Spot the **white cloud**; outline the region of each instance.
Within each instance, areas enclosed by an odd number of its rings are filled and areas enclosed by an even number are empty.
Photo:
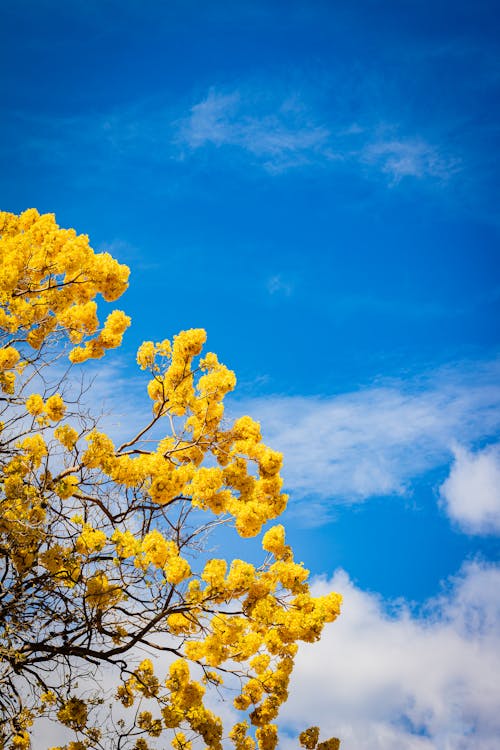
[[[244,85],[237,89],[213,87],[186,112],[183,104],[166,103],[163,95],[136,99],[121,107],[78,116],[27,117],[23,112],[13,112],[10,150],[17,149],[18,157],[61,165],[76,154],[92,167],[92,174],[78,174],[78,181],[90,181],[110,168],[115,170],[133,162],[136,169],[138,160],[164,166],[172,159],[181,159],[208,146],[218,149],[232,149],[231,158],[252,164],[272,174],[311,165],[332,167],[339,164],[367,179],[382,179],[394,187],[405,177],[432,183],[452,178],[461,169],[461,159],[450,153],[444,137],[438,132],[426,138],[412,128],[412,123],[380,123],[380,115],[369,108],[354,122],[340,97],[334,105],[321,85],[291,92],[286,87],[266,82]]]
[[[251,155],[262,166],[270,172],[280,172],[286,169],[321,160],[332,159],[333,155],[328,146],[329,130],[309,116],[302,106],[292,99],[274,99],[270,101],[236,91],[224,93],[212,88],[204,99],[191,108],[189,116],[179,123],[178,142],[193,151],[207,145],[235,147]]]
[[[484,365],[458,366],[429,374],[426,378],[401,380],[329,397],[274,396],[238,403],[232,407],[239,412],[244,411],[261,420],[266,441],[285,454],[285,485],[295,498],[314,495],[325,511],[338,502],[358,502],[377,495],[404,494],[411,490],[412,481],[430,469],[446,465],[457,442],[468,444],[495,434],[500,427],[500,387],[498,378],[500,363],[492,362]],[[315,521],[321,521],[320,507],[314,509]]]
[[[473,563],[465,566],[448,591],[427,604],[425,612],[415,616],[402,602],[389,615],[380,598],[357,588],[343,571],[337,572],[330,581],[317,581],[313,587],[315,595],[336,589],[344,595],[343,614],[327,631],[319,643],[301,647],[289,700],[282,712],[281,725],[295,732],[314,724],[321,726],[323,737],[340,736],[343,750],[470,750],[493,750],[498,747],[500,687],[500,568]]]
[[[458,171],[459,163],[456,158],[447,157],[434,145],[420,138],[381,140],[365,145],[361,153],[361,160],[368,164],[377,166],[381,171],[390,176],[392,184],[396,184],[406,177],[422,178],[430,177],[442,180],[450,177]]]
[[[446,510],[451,519],[455,520],[466,532],[484,534],[500,532],[500,443],[489,447],[480,452],[474,453],[460,447],[455,449],[455,460],[449,476],[441,487],[441,496],[445,504]]]
[[[308,109],[298,95],[288,96],[282,91],[271,92],[268,86],[257,89],[247,87],[237,90],[223,90],[212,87],[204,98],[191,107],[189,114],[177,122],[177,142],[183,150],[194,152],[208,145],[218,147],[235,147],[270,172],[281,172],[289,168],[313,164],[326,164],[338,161],[357,169],[363,168],[364,175],[371,178],[383,175],[391,185],[396,185],[404,178],[443,180],[450,179],[460,168],[460,160],[451,154],[439,143],[428,141],[420,135],[406,132],[397,125],[350,122],[341,108],[332,112],[328,107],[321,116],[319,107]]]

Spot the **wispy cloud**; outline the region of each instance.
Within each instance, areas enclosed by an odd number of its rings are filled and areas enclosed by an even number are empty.
[[[316,120],[293,98],[268,102],[266,98],[244,95],[237,91],[224,93],[212,88],[204,99],[192,107],[188,116],[180,121],[177,139],[179,144],[193,152],[207,145],[234,147],[252,156],[265,169],[271,172],[280,172],[286,169],[325,160],[332,159],[334,155],[329,146],[330,133],[326,127]]]
[[[122,107],[79,114],[54,116],[27,114],[21,111],[8,113],[4,127],[5,137],[0,149],[24,163],[37,161],[62,169],[78,161],[90,168],[76,171],[73,179],[81,182],[126,169],[141,170],[147,165],[165,168],[189,159],[193,163],[202,158],[215,159],[218,164],[263,170],[270,175],[315,168],[355,172],[361,179],[380,180],[393,187],[406,180],[435,183],[451,179],[462,167],[460,157],[450,152],[437,131],[433,137],[412,130],[411,125],[388,120],[371,111],[361,112],[355,120],[340,100],[333,107],[321,87],[304,86],[293,91],[278,83],[265,82],[260,85],[242,84],[239,88],[213,87],[186,111],[184,102],[168,102],[160,95],[132,101]]]
[[[363,124],[357,121],[349,122],[346,113],[334,111],[327,107],[308,107],[306,98],[298,95],[288,96],[282,91],[271,93],[264,87],[259,94],[254,89],[234,90],[222,90],[212,87],[204,98],[191,107],[189,114],[179,120],[176,140],[181,149],[181,156],[195,154],[208,145],[218,149],[231,147],[246,155],[254,164],[276,174],[291,168],[315,165],[332,166],[337,162],[359,170],[365,177],[382,176],[393,186],[405,178],[440,181],[449,179],[460,170],[460,160],[438,144],[430,142],[422,136],[406,134],[397,124],[381,124],[377,120]]]
[[[463,568],[442,596],[427,602],[420,614],[414,614],[403,601],[393,605],[389,615],[385,604],[377,595],[360,590],[343,571],[337,572],[330,581],[318,580],[313,587],[314,594],[324,594],[333,589],[344,595],[342,616],[327,629],[320,643],[300,647],[289,699],[281,714],[281,722],[289,730],[300,730],[313,724],[320,725],[325,738],[332,735],[342,737],[342,750],[469,750],[494,750],[500,734],[500,685],[498,678],[500,667],[500,567],[471,563]],[[291,741],[283,746],[284,750],[294,747]]]
[[[313,497],[318,501],[311,522],[320,522],[336,503],[361,502],[373,496],[406,494],[411,492],[413,482],[426,472],[450,462],[457,442],[467,445],[495,436],[500,428],[500,362],[456,366],[429,373],[425,377],[393,381],[353,392],[326,397],[276,396],[235,404],[233,408],[246,411],[261,420],[266,439],[285,456],[285,479],[292,498]]]
[[[287,297],[291,295],[293,291],[294,287],[292,283],[284,278],[281,274],[277,274],[272,276],[268,279],[266,284],[267,290],[270,295],[282,295]]]
[[[460,169],[460,160],[454,157],[448,157],[435,146],[420,138],[406,138],[408,139],[378,140],[367,144],[362,150],[360,154],[361,161],[369,165],[376,167],[389,177],[392,185],[399,183],[404,177],[411,177],[419,179],[430,178],[445,180],[455,175]]]

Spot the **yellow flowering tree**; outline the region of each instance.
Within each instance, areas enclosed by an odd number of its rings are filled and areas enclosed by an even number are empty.
[[[206,546],[208,532],[222,524],[232,524],[241,538],[255,537],[284,510],[287,500],[280,476],[282,455],[263,444],[259,424],[246,415],[231,424],[224,420],[224,397],[235,387],[235,376],[210,352],[202,354],[206,333],[200,329],[182,331],[170,341],[144,342],[137,353],[138,366],[148,374],[147,390],[152,406],[149,418],[118,446],[68,393],[80,364],[118,346],[131,320],[121,310],[114,310],[100,324],[96,297],[112,303],[127,289],[129,270],[106,253],[94,253],[86,237],[58,227],[52,214],[42,215],[32,209],[20,215],[0,214],[0,748],[29,749],[35,721],[59,722],[64,744],[58,750],[165,748],[166,738],[176,750],[194,747],[274,750],[278,741],[276,718],[286,696],[298,643],[318,640],[324,625],[339,615],[340,595],[312,598],[307,583],[308,571],[294,559],[282,525],[268,525],[262,538],[262,564],[211,557]],[[299,736],[302,747],[336,750],[336,739],[319,742],[319,730],[313,726]],[[234,723],[225,727],[215,708],[225,695],[231,698]]]

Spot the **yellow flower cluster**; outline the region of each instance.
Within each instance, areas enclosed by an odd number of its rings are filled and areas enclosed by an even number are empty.
[[[116,310],[111,313],[107,317],[103,328],[99,335],[95,338],[89,341],[82,347],[75,347],[68,356],[73,363],[81,363],[91,358],[95,359],[103,357],[106,350],[118,347],[122,341],[123,335],[131,323],[131,318],[122,311]]]
[[[222,722],[208,709],[204,706],[203,701],[205,690],[203,686],[196,681],[191,680],[188,664],[184,659],[178,659],[172,663],[169,669],[169,676],[165,684],[170,693],[168,703],[161,713],[165,724],[172,727],[179,726],[178,718],[183,717],[193,731],[201,736],[206,745],[213,750],[222,750],[221,740],[223,731]]]
[[[37,416],[43,413],[44,409],[44,402],[42,396],[39,394],[31,394],[26,401],[25,406],[28,413],[34,416]]]
[[[229,734],[229,736],[234,745],[236,750],[253,750],[255,747],[255,743],[252,737],[247,734],[249,727],[248,723],[246,722],[239,722],[235,724]]]
[[[43,437],[39,434],[35,434],[27,437],[18,445],[29,459],[32,466],[36,468],[40,466],[43,457],[47,455],[47,447]]]
[[[77,476],[73,475],[68,475],[63,477],[55,484],[54,489],[55,493],[63,500],[67,499],[73,495],[78,486],[79,480]]]
[[[142,541],[141,547],[142,549],[142,559],[145,565],[152,564],[159,568],[164,568],[172,557],[178,553],[178,549],[175,543],[170,540],[166,540],[158,530],[153,530],[146,535]]]
[[[140,541],[134,536],[130,530],[122,531],[116,528],[111,538],[115,545],[118,558],[123,559],[134,556],[139,553],[141,546]]]
[[[146,698],[153,698],[158,695],[160,688],[160,683],[158,679],[154,674],[153,664],[150,659],[144,659],[139,665],[132,676],[122,685],[117,689],[117,697],[125,707],[129,707],[133,705],[135,698],[135,693],[139,693]]]
[[[308,750],[314,750],[318,742],[319,738],[319,727],[313,726],[302,732],[299,736],[299,741],[302,746]]]
[[[110,583],[106,574],[102,571],[98,571],[87,580],[86,585],[86,601],[89,606],[101,610],[105,610],[116,604],[121,598],[123,592],[119,585]]]
[[[95,430],[94,430],[85,438],[89,445],[82,458],[82,463],[89,468],[100,468],[105,471],[110,469],[113,463],[115,452],[114,444],[108,436]]]
[[[15,391],[16,374],[13,372],[8,372],[0,371],[0,388],[5,394],[10,395],[14,395]]]
[[[86,726],[88,715],[88,711],[87,704],[82,700],[76,697],[72,697],[66,701],[57,713],[58,720],[63,724],[75,730],[81,730]]]
[[[20,575],[25,576],[36,560],[38,550],[45,537],[43,525],[46,515],[45,509],[41,506],[39,496],[34,488],[24,479],[33,468],[33,455],[32,451],[25,453],[23,448],[23,453],[14,457],[3,469],[2,485],[3,493],[0,521],[0,534],[4,552],[9,554],[15,567]]]
[[[77,442],[78,438],[78,434],[76,430],[69,425],[59,425],[54,431],[54,436],[67,450],[71,451],[75,446]]]
[[[81,567],[79,561],[74,555],[71,549],[63,546],[57,543],[51,543],[48,549],[39,555],[39,563],[59,582],[68,587],[72,588],[79,579],[81,572]]]
[[[29,729],[33,724],[33,713],[26,709],[22,709],[16,718],[15,727],[15,732],[11,740],[10,746],[10,750],[29,750],[31,747]],[[0,736],[0,742],[3,740]]]
[[[89,524],[84,524],[82,532],[75,542],[75,548],[77,552],[83,555],[88,555],[102,550],[107,542],[106,534],[102,531],[94,528]]]
[[[18,730],[12,738],[11,745],[12,750],[30,750],[31,744],[29,733],[25,730]]]
[[[262,545],[263,549],[272,553],[275,557],[280,558],[286,553],[285,540],[285,531],[283,525],[275,525],[268,530],[264,535],[262,541]]]
[[[300,745],[308,750],[339,750],[340,746],[340,740],[337,738],[331,738],[318,744],[319,736],[319,727],[314,726],[302,732],[299,737]]]
[[[208,750],[222,750],[223,722],[205,706],[205,694],[212,686],[223,686],[226,672],[237,674],[241,683],[233,705],[244,714],[228,735],[237,750],[275,750],[279,739],[274,722],[286,698],[298,642],[316,642],[325,626],[339,615],[341,598],[336,592],[322,597],[311,597],[306,568],[295,561],[282,525],[269,525],[262,539],[265,561],[259,568],[241,559],[197,558],[195,553],[210,525],[230,521],[242,538],[255,536],[286,509],[287,497],[282,491],[282,455],[263,444],[259,423],[245,415],[231,424],[223,421],[225,396],[235,388],[236,378],[211,352],[201,354],[207,334],[201,329],[190,329],[169,340],[143,342],[137,353],[138,366],[149,372],[147,389],[153,410],[150,426],[118,448],[104,431],[85,429],[85,415],[74,417],[81,431],[65,423],[66,405],[54,386],[49,399],[37,393],[7,399],[29,429],[7,443],[13,453],[0,465],[0,541],[20,579],[35,575],[50,597],[59,598],[81,627],[88,627],[88,641],[125,656],[130,643],[162,645],[167,634],[176,658],[161,681],[148,658],[136,668],[126,667],[116,696],[126,708],[145,698],[147,709],[135,713],[136,734],[160,737],[164,729],[174,730],[173,749],[190,750],[193,738],[201,738]],[[29,211],[19,217],[0,213],[0,329],[7,334],[7,343],[0,351],[0,389],[15,395],[16,383],[32,354],[48,339],[59,345],[61,331],[72,347],[69,356],[74,363],[102,356],[106,350],[118,346],[130,320],[122,311],[113,311],[100,329],[95,298],[100,293],[108,302],[117,298],[127,286],[128,270],[105,253],[95,255],[86,237],[58,228],[53,216]],[[62,750],[81,750],[92,745],[88,703],[74,696],[61,705],[58,692],[40,697],[40,713],[56,713],[61,724],[84,733],[85,740],[67,743]],[[319,743],[319,731],[313,726],[299,738],[305,750],[338,750],[338,739]],[[11,748],[29,749],[29,726],[18,726]],[[148,750],[148,741],[138,736],[135,750]],[[159,440],[149,429],[168,428]],[[199,679],[193,679],[189,663],[195,663]]]
[[[192,750],[192,743],[186,739],[186,735],[182,732],[177,732],[171,742],[171,747],[172,745],[173,750]]]
[[[53,396],[49,397],[45,403],[44,408],[45,411],[49,420],[56,422],[61,420],[64,416],[66,409],[66,407],[60,394],[54,394]]]
[[[145,570],[150,565],[160,568],[164,571],[165,579],[170,583],[175,585],[180,583],[191,575],[191,570],[188,562],[182,557],[179,554],[177,545],[172,540],[168,540],[157,530],[153,530],[146,534],[139,546],[140,553],[136,558],[135,565]]]
[[[20,354],[13,346],[8,346],[0,350],[0,370],[4,371],[9,370],[15,367],[18,362],[20,358]]]
[[[227,603],[236,599],[240,601],[244,616],[229,615],[219,612],[196,630],[186,614],[171,615],[172,630],[186,638],[183,649],[187,658],[216,668],[227,662],[248,662],[251,671],[234,703],[237,710],[250,711],[250,720],[258,729],[256,736],[260,750],[274,750],[277,742],[276,728],[272,723],[288,694],[288,685],[298,641],[313,641],[318,638],[325,623],[333,621],[339,615],[341,596],[334,593],[321,597],[312,597],[306,583],[308,571],[293,561],[291,550],[286,546],[283,526],[274,526],[264,536],[262,545],[278,559],[259,572],[250,564],[240,560],[234,560],[228,572],[226,560],[213,558],[207,562],[200,576],[206,587],[200,590],[197,580],[188,590],[187,601],[192,600],[194,607],[217,603]],[[239,723],[231,735],[236,748],[251,750],[253,740],[247,736],[244,723]],[[181,675],[186,669],[186,665],[177,665],[176,669]]]
[[[58,227],[53,214],[40,215],[35,209],[30,209],[18,216],[7,212],[0,212],[0,328],[18,338],[24,337],[33,349],[39,349],[48,336],[59,330],[64,330],[70,341],[76,344],[97,332],[98,322],[94,298],[100,293],[106,301],[114,301],[124,292],[128,284],[129,268],[118,263],[109,253],[95,253],[89,245],[87,235],[77,235],[73,229],[65,230]],[[104,350],[120,345],[123,333],[130,321],[122,312],[116,311],[109,316],[101,333],[81,347],[71,350],[70,359],[78,361],[101,356]],[[4,372],[16,366],[21,353],[17,347],[9,346],[0,351],[1,386],[4,390],[13,388],[15,376],[13,372]]]
[[[151,712],[147,711],[144,711],[139,714],[137,722],[137,726],[141,729],[147,732],[149,736],[154,737],[158,737],[161,735],[163,728],[162,724],[161,719],[154,719]]]

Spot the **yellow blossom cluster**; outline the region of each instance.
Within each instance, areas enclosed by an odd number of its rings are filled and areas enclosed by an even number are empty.
[[[57,543],[51,543],[47,550],[39,554],[39,564],[45,568],[57,581],[71,588],[75,585],[79,578],[81,573],[81,567],[79,559],[73,553],[71,547],[65,547]]]
[[[30,750],[31,746],[29,731],[33,724],[34,715],[31,711],[24,709],[16,716],[15,731],[12,738],[10,746],[11,750]],[[2,738],[0,736],[0,743],[2,742]]]
[[[54,431],[54,436],[67,450],[71,451],[75,446],[77,442],[78,438],[78,432],[74,428],[67,424],[56,427]]]
[[[83,700],[76,697],[72,697],[66,701],[56,714],[61,723],[73,729],[80,730],[84,728],[87,722],[88,713],[87,704]]]
[[[79,481],[77,476],[73,475],[66,475],[56,482],[54,486],[54,490],[57,495],[63,500],[67,499],[73,495],[78,486]]]
[[[233,515],[238,533],[244,537],[256,536],[266,522],[280,515],[286,507],[287,497],[282,491],[282,480],[279,474],[282,462],[281,454],[263,445],[259,424],[247,416],[238,419],[230,429],[221,429],[224,411],[223,398],[235,385],[234,374],[218,361],[214,354],[208,353],[195,368],[194,358],[200,354],[206,334],[199,328],[178,333],[172,345],[166,340],[157,344],[145,342],[138,351],[138,360],[142,367],[149,367],[153,377],[148,386],[148,392],[153,401],[153,411],[156,416],[184,417],[183,433],[160,440],[156,451],[142,451],[137,454],[118,454],[109,436],[94,429],[86,438],[88,446],[82,457],[83,466],[102,470],[115,482],[126,487],[146,487],[153,502],[167,506],[179,497],[189,497],[193,506],[219,515],[228,514]],[[70,437],[60,431],[56,436],[74,445],[77,437],[74,433]],[[216,459],[217,465],[207,466],[202,463],[209,455]]]
[[[302,732],[299,736],[299,740],[302,747],[306,748],[306,750],[339,750],[340,746],[340,740],[337,738],[331,738],[325,741],[318,743],[320,731],[318,726],[314,726]]]
[[[136,555],[140,551],[141,545],[140,541],[135,537],[129,529],[122,531],[116,528],[111,538],[115,545],[116,549],[116,553],[119,559],[129,558]]]
[[[110,582],[106,574],[102,571],[98,571],[87,580],[86,587],[86,602],[88,606],[93,607],[99,610],[104,610],[109,608],[116,604],[122,597],[122,590],[118,584]]]
[[[83,555],[87,555],[101,551],[104,547],[107,541],[106,534],[102,531],[94,528],[89,524],[85,523],[83,527],[82,531],[75,544],[75,548],[77,552]]]
[[[221,720],[203,704],[205,689],[198,681],[191,679],[189,667],[187,661],[181,658],[176,660],[170,665],[169,674],[165,682],[168,693],[161,698],[161,719],[153,719],[152,714],[143,711],[141,721],[149,736],[156,736],[160,728],[175,729],[177,738],[183,737],[182,742],[186,742],[184,733],[178,730],[184,722],[196,735],[200,736],[210,750],[222,750],[222,742],[223,728]],[[126,707],[134,703],[134,695],[138,693],[146,697],[157,697],[160,690],[160,683],[153,673],[153,667],[150,660],[144,660],[125,685],[119,688],[117,696]]]
[[[302,732],[299,736],[299,741],[302,746],[308,750],[314,750],[318,742],[320,730],[318,726],[313,726]]]
[[[219,362],[215,354],[209,352],[196,363],[195,359],[201,352],[206,336],[202,329],[193,329],[179,333],[171,345],[168,340],[159,343],[145,342],[139,349],[137,358],[141,368],[150,370],[153,377],[148,386],[148,392],[153,402],[153,410],[156,415],[168,415],[185,417],[183,434],[160,442],[157,456],[150,459],[149,463],[139,458],[119,461],[120,466],[115,468],[114,478],[125,482],[127,469],[138,478],[147,479],[150,473],[150,495],[155,502],[166,505],[179,496],[189,496],[193,505],[219,515],[227,513],[234,517],[236,527],[241,536],[256,536],[266,522],[280,515],[286,507],[287,496],[281,492],[282,482],[279,473],[283,456],[263,444],[259,424],[247,416],[237,419],[231,429],[221,429],[224,412],[223,399],[236,383],[235,375]],[[209,453],[217,460],[217,466],[205,466],[201,463]],[[158,461],[158,453],[167,461]]]
[[[298,643],[318,641],[325,624],[334,621],[340,612],[341,595],[312,596],[308,586],[308,570],[294,559],[282,525],[267,525],[282,514],[287,502],[280,474],[283,456],[263,443],[259,422],[246,415],[231,423],[224,420],[224,398],[235,388],[236,376],[211,352],[203,353],[206,332],[199,328],[182,331],[171,340],[143,342],[137,353],[138,367],[148,372],[147,392],[153,404],[148,425],[120,446],[82,412],[69,415],[62,395],[70,392],[55,378],[42,394],[29,392],[30,357],[44,361],[44,344],[70,340],[72,362],[101,357],[107,349],[118,346],[130,319],[120,311],[112,312],[100,330],[95,297],[100,294],[110,302],[127,288],[128,270],[105,253],[95,254],[86,237],[58,227],[53,217],[30,210],[20,216],[0,213],[0,328],[6,343],[0,347],[0,385],[10,410],[1,437],[6,452],[0,456],[0,542],[11,567],[13,613],[0,627],[0,662],[17,675],[23,667],[49,663],[52,654],[57,665],[98,663],[100,658],[121,665],[116,697],[125,708],[133,707],[135,750],[147,750],[165,732],[171,733],[173,750],[189,750],[200,737],[208,750],[222,750],[223,725],[204,702],[212,689],[231,690],[235,675],[239,686],[233,705],[242,714],[228,734],[236,750],[275,750],[279,741],[275,721],[286,698]],[[39,691],[37,711],[82,734],[59,750],[86,750],[98,744],[88,719],[93,703],[48,685]],[[211,526],[230,523],[243,539],[262,534],[263,562],[259,567],[241,559],[212,558],[200,551]],[[174,658],[166,675],[156,675],[149,657],[136,666],[126,652],[133,647],[168,650]],[[319,743],[319,732],[313,726],[299,737],[305,750],[338,750],[337,739]],[[19,722],[20,713],[7,750],[30,750],[30,724]],[[41,644],[34,644],[33,619],[39,611],[44,624],[37,621]],[[23,611],[23,595],[35,592]],[[69,416],[78,429],[64,421]]]
[[[77,235],[73,229],[62,229],[57,225],[53,214],[40,215],[35,209],[30,209],[18,216],[7,212],[0,212],[0,328],[18,341],[26,341],[32,349],[38,350],[47,338],[62,329],[73,344],[79,344],[90,336],[95,336],[81,347],[73,348],[69,358],[76,362],[103,355],[105,349],[119,346],[123,334],[130,322],[129,318],[119,311],[112,313],[107,319],[102,331],[95,337],[99,325],[94,298],[100,293],[106,301],[114,301],[124,292],[128,284],[129,268],[118,263],[109,253],[95,253],[90,246],[87,235]],[[0,348],[0,387],[11,394],[15,378],[14,370],[23,351],[17,345]]]
[[[0,532],[4,554],[8,554],[19,574],[23,577],[36,561],[38,548],[45,538],[44,524],[46,517],[46,512],[42,498],[36,488],[29,481],[30,476],[37,470],[47,453],[46,445],[41,435],[32,435],[16,443],[16,453],[8,462],[3,465],[0,480],[1,497]]]
[[[66,407],[60,394],[54,394],[53,396],[49,397],[45,403],[44,407],[44,411],[46,412],[48,419],[55,422],[61,420],[64,416],[66,409]]]

